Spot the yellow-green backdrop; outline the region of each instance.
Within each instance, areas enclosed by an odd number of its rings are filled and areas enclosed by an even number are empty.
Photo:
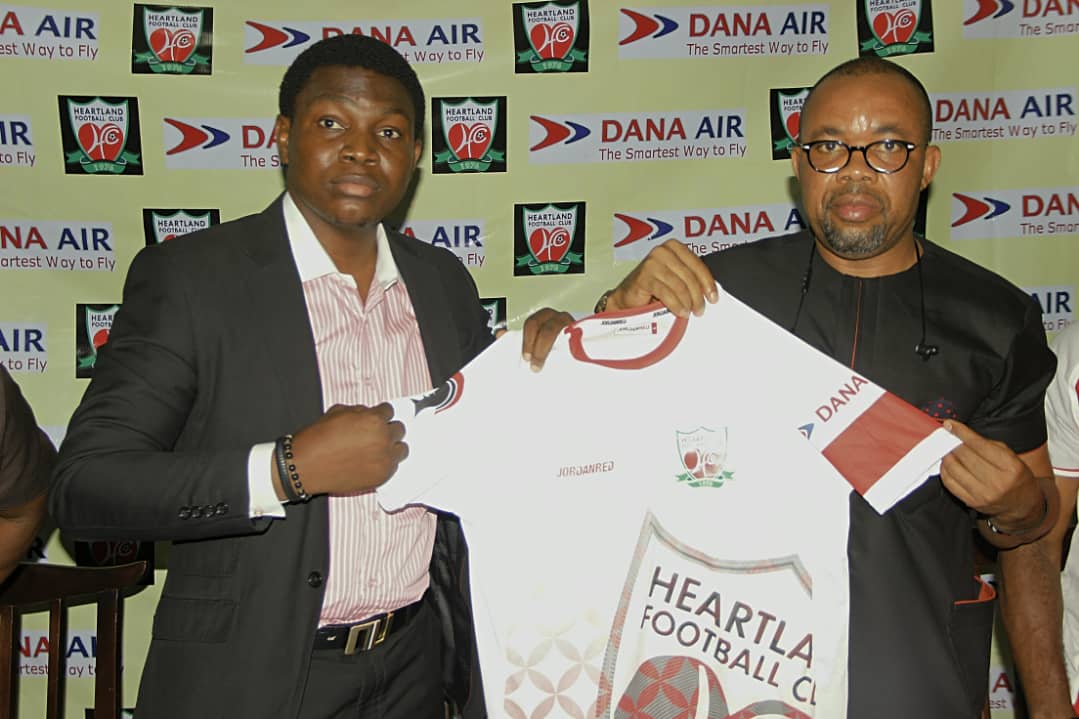
[[[1079,2],[1070,0],[878,0],[691,4],[678,0],[646,4],[607,0],[513,3],[501,0],[231,1],[190,6],[144,5],[116,0],[50,0],[43,4],[0,5],[0,353],[56,440],[83,392],[91,349],[80,323],[108,322],[108,307],[119,302],[125,269],[147,241],[144,218],[153,209],[216,209],[223,221],[262,209],[283,187],[266,131],[276,112],[276,89],[289,58],[322,35],[354,31],[385,34],[412,59],[428,94],[426,147],[405,224],[418,236],[451,244],[454,237],[485,298],[505,297],[511,327],[544,304],[583,312],[653,244],[674,236],[707,247],[751,240],[790,225],[792,194],[789,163],[772,155],[785,141],[780,121],[798,110],[799,92],[834,64],[865,51],[886,53],[921,77],[932,96],[944,161],[928,199],[924,228],[931,239],[993,269],[1040,298],[1049,332],[1071,321],[1079,256],[1079,144],[1075,132],[1079,54]],[[532,273],[537,260],[515,243],[524,210],[554,203],[584,203],[584,221],[571,228],[573,253],[546,258],[566,272]],[[127,602],[125,707],[133,705],[163,571],[157,569],[157,584]],[[71,623],[68,717],[81,717],[91,698],[89,674],[93,621],[89,612],[75,611]],[[439,125],[482,125],[496,136],[493,144],[474,138],[478,159],[461,150],[447,164],[444,135],[436,130],[432,100],[438,101]],[[996,654],[991,679],[994,716],[1011,716],[1011,678]],[[21,683],[23,717],[41,714],[44,676],[28,673]],[[41,622],[26,621],[26,668],[39,665]],[[137,99],[139,147],[125,145],[118,156],[107,123],[117,124],[127,144],[135,135],[132,97]],[[54,534],[34,556],[72,561]],[[190,55],[178,30],[195,28],[196,44]],[[85,304],[100,306],[97,319],[86,314]]]

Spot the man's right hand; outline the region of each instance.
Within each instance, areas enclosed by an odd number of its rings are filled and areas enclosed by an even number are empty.
[[[658,301],[680,318],[692,313],[699,315],[703,313],[705,300],[712,304],[718,300],[714,278],[704,262],[684,244],[677,240],[671,239],[654,248],[645,258],[608,296],[606,311],[636,308]]]
[[[672,239],[653,249],[646,257],[608,296],[605,312],[637,308],[659,301],[676,315],[682,317],[692,312],[698,315],[703,314],[705,301],[713,303],[719,300],[714,279],[704,262],[684,244]],[[570,314],[544,307],[530,316],[523,326],[522,356],[536,372],[541,369],[558,334],[574,320]]]
[[[294,462],[304,489],[308,494],[344,495],[370,491],[388,480],[408,454],[408,447],[403,440],[405,432],[403,423],[393,420],[393,410],[389,404],[383,403],[372,407],[335,405],[316,421],[295,434],[293,441]],[[279,498],[285,499],[280,486],[275,485]],[[272,472],[277,476],[276,463]]]

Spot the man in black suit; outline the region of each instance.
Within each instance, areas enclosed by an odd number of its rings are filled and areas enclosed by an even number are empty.
[[[383,400],[436,387],[492,341],[474,283],[454,255],[383,228],[382,221],[405,195],[422,149],[424,94],[409,64],[390,47],[371,38],[349,35],[318,42],[293,61],[281,85],[276,133],[288,190],[262,212],[141,251],[128,270],[122,307],[62,447],[51,508],[61,528],[76,539],[172,540],[173,544],[136,710],[145,717],[443,717],[443,701],[465,708],[466,715],[483,716],[482,693],[476,690],[464,544],[457,520],[414,507],[392,515],[380,511],[370,491],[390,477],[407,452],[401,427]]]

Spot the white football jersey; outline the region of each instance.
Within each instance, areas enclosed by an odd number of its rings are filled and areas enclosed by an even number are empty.
[[[387,510],[417,502],[460,515],[469,545],[476,633],[489,713],[509,717],[843,717],[846,713],[848,593],[847,546],[849,494],[853,486],[883,512],[930,474],[957,441],[927,416],[812,348],[723,292],[700,318],[678,319],[661,307],[589,317],[564,330],[541,373],[534,373],[520,360],[521,334],[511,331],[445,384],[425,396],[394,401],[395,417],[405,423],[410,455],[377,494]]]
[[[1045,404],[1049,451],[1055,476],[1079,480],[1079,322],[1069,326],[1054,338],[1052,348],[1058,359],[1057,373],[1047,390]],[[1079,704],[1079,614],[1079,532],[1074,532],[1072,539],[1067,562],[1062,575],[1063,611],[1063,634],[1064,650],[1072,698]]]

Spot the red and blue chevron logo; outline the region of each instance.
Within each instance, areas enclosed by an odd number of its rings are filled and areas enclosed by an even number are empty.
[[[558,121],[534,115],[529,118],[544,128],[545,136],[541,140],[531,147],[529,151],[538,151],[560,143],[568,145],[576,142],[591,134],[591,130],[582,124],[570,121]]]
[[[621,213],[614,213],[615,217],[627,225],[626,235],[614,243],[614,247],[622,247],[643,239],[654,240],[665,236],[673,232],[673,227],[670,223],[654,218],[642,219]]]
[[[306,43],[310,41],[310,35],[299,30],[284,26],[279,28],[248,20],[245,24],[260,33],[261,39],[253,46],[245,49],[245,54],[251,54],[278,47],[289,48]]]
[[[969,26],[982,21],[988,18],[998,19],[1014,10],[1014,3],[1010,0],[977,0],[978,4],[978,8],[975,14],[965,20],[963,26]]]
[[[955,228],[980,219],[989,220],[996,218],[1011,209],[1011,204],[985,196],[982,200],[959,193],[953,193],[953,197],[961,202],[965,208],[963,214],[950,225]]]
[[[645,38],[658,39],[676,30],[679,26],[677,22],[665,16],[657,14],[647,15],[621,7],[620,12],[634,23],[634,30],[628,35],[619,41],[620,46],[631,44]]]
[[[164,118],[165,122],[181,132],[182,137],[178,143],[166,151],[166,155],[174,155],[197,148],[206,149],[211,149],[226,142],[230,139],[230,135],[224,131],[205,124],[197,127],[181,121],[170,118]]]

